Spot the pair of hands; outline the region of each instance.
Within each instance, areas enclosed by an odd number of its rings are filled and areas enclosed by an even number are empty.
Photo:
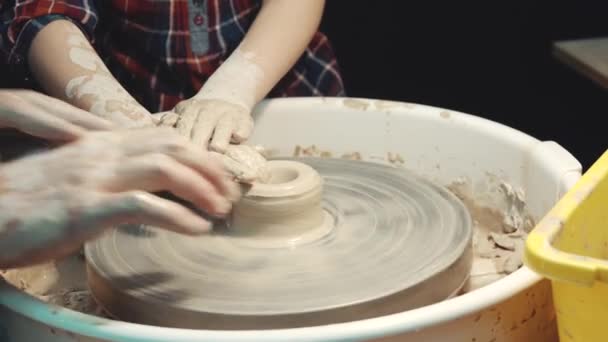
[[[0,91],[0,127],[11,127],[42,138],[69,143],[50,151],[30,156],[0,166],[0,268],[23,266],[63,256],[76,250],[84,241],[97,235],[105,228],[116,224],[132,222],[144,223],[188,234],[204,233],[210,229],[210,223],[186,208],[174,202],[155,196],[151,192],[168,191],[218,217],[226,215],[240,195],[239,187],[226,174],[222,162],[172,129],[155,127],[133,130],[118,130],[109,122],[55,99],[30,91]]]

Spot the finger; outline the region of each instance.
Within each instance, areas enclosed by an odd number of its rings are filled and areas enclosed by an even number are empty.
[[[195,145],[203,147],[206,151],[210,139],[215,129],[217,124],[220,117],[219,113],[215,112],[210,108],[206,106],[202,106],[199,111],[197,119],[195,123],[192,140]]]
[[[219,216],[225,216],[231,210],[231,203],[226,197],[221,195],[210,181],[192,169],[163,154],[150,154],[131,159],[119,167],[108,187],[112,191],[123,191],[137,189],[153,192],[158,191],[168,191],[181,198],[193,204],[212,215]]]
[[[69,105],[60,102],[62,101],[57,100],[58,106],[46,107],[40,106],[41,109],[47,109],[53,114],[70,122],[73,124],[88,130],[92,130],[96,131],[103,130],[110,130],[118,127],[115,124],[102,118],[98,117],[91,113]]]
[[[238,201],[241,196],[240,186],[234,182],[234,177],[227,176],[227,171],[225,166],[221,159],[216,155],[210,152],[205,152],[205,158],[203,159],[199,158],[195,160],[198,161],[205,165],[210,165],[213,169],[213,179],[216,180],[214,183],[220,183],[219,192],[228,197],[233,203]],[[175,159],[181,160],[177,155]]]
[[[181,115],[185,110],[186,109],[192,105],[195,101],[191,99],[187,100],[180,101],[174,108],[173,111]]]
[[[109,121],[99,117],[89,112],[76,107],[58,99],[34,92],[23,92],[20,96],[30,103],[37,106],[41,110],[49,112],[56,116],[72,123],[73,124],[88,130],[109,130],[117,127],[116,125]]]
[[[193,105],[186,108],[181,112],[178,120],[175,127],[176,127],[177,131],[180,135],[184,136],[191,140],[193,128],[197,118],[198,110],[196,106]]]
[[[2,114],[2,127],[11,127],[33,136],[49,140],[58,141],[72,141],[84,135],[86,130],[60,118],[56,117],[49,113],[45,112],[34,106],[27,105],[20,108],[16,111],[7,111]]]
[[[236,129],[232,136],[232,142],[237,143],[241,143],[247,140],[250,136],[253,130],[254,124],[253,120],[248,114],[247,117],[238,118],[240,119],[237,122]]]
[[[175,127],[179,119],[179,114],[172,112],[166,112],[161,114],[159,121],[158,126],[167,127]]]
[[[154,126],[159,126],[161,122],[160,117],[156,115],[151,115],[149,116]]]
[[[129,223],[145,224],[184,234],[194,235],[206,233],[211,230],[211,224],[200,216],[179,204],[142,191],[131,191],[122,193],[107,195],[97,206],[98,210],[92,215],[94,220],[101,223],[106,226]]]
[[[162,153],[191,168],[212,183],[219,193],[235,202],[240,196],[240,192],[237,185],[227,177],[223,165],[219,159],[213,157],[207,152],[202,150],[197,146],[190,142],[185,138],[175,133],[172,129],[164,128],[156,128],[154,129],[146,129],[139,130],[128,136],[124,143],[127,148],[127,156],[136,158],[142,155],[151,154]]]
[[[188,149],[172,149],[165,152],[179,162],[193,169],[202,175],[215,187],[216,191],[229,200],[235,202],[240,198],[241,194],[238,185],[232,181],[232,177],[227,177],[224,163],[216,156],[211,155],[209,152],[202,151],[192,144],[188,144]]]
[[[213,137],[210,144],[210,150],[223,153],[226,149],[229,144],[234,131],[236,127],[234,118],[230,115],[224,115],[218,120],[217,124],[213,133]]]

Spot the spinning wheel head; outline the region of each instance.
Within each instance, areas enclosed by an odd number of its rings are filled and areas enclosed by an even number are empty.
[[[234,209],[233,216],[227,225],[217,224],[212,234],[193,238],[145,226],[120,227],[86,246],[90,285],[94,295],[109,312],[124,320],[172,327],[218,329],[263,329],[321,325],[380,316],[434,303],[454,295],[467,280],[472,261],[471,243],[472,229],[471,219],[463,204],[445,189],[402,169],[366,162],[332,159],[303,158],[296,160],[271,161],[274,180],[264,186],[255,184]]]

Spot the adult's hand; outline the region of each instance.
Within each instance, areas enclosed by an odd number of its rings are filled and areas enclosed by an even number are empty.
[[[90,130],[108,130],[115,127],[113,123],[59,100],[34,91],[26,90],[0,90],[0,128],[13,128],[28,134],[41,138],[54,141],[71,141],[80,137]]]
[[[87,133],[77,140],[45,153],[37,154],[4,164],[0,168],[0,268],[20,267],[64,256],[73,252],[86,240],[95,237],[107,227],[124,223],[137,223],[148,224],[187,234],[202,234],[210,229],[210,223],[190,210],[174,202],[155,196],[151,192],[168,191],[202,209],[211,215],[220,217],[226,215],[239,194],[238,186],[228,178],[221,162],[170,129],[162,128],[143,129]]]

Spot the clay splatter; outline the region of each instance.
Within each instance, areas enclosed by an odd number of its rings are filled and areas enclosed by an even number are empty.
[[[402,156],[399,153],[395,153],[387,152],[387,158],[388,162],[394,165],[403,165],[405,161],[404,160]]]
[[[480,203],[474,199],[467,180],[456,180],[446,187],[461,199],[471,214],[475,228],[473,240],[475,258],[470,282],[465,290],[470,291],[496,281],[507,275],[516,271],[523,265],[522,257],[527,233],[531,230],[535,223],[527,211],[524,191],[516,189],[506,182],[500,182],[498,194],[502,195],[502,199],[506,206],[507,210],[499,210],[491,206]]]

